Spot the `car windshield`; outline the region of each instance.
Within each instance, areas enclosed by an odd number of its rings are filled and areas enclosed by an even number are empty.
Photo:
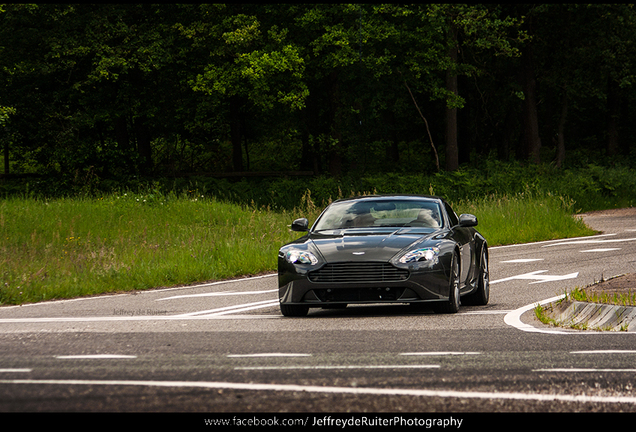
[[[350,228],[381,227],[419,227],[438,228],[442,226],[442,221],[439,204],[435,202],[424,200],[380,200],[366,199],[361,200],[338,202],[331,204],[317,222],[314,231]]]

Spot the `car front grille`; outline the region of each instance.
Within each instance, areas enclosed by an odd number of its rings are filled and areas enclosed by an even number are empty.
[[[409,275],[408,270],[397,268],[388,263],[364,263],[349,262],[345,263],[338,263],[328,264],[317,270],[308,273],[308,277],[311,282],[318,283],[356,283],[399,282],[408,279]]]

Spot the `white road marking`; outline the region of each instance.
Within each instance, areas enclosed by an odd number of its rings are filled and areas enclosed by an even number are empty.
[[[514,260],[501,261],[501,263],[525,263],[538,261],[542,261],[545,259],[512,259]]]
[[[583,372],[600,372],[604,373],[607,372],[628,373],[632,373],[636,372],[636,369],[607,369],[585,368],[549,368],[547,369],[534,369],[533,372],[559,372],[557,373],[566,372],[576,373]]]
[[[548,334],[586,335],[603,335],[608,333],[606,332],[591,332],[571,330],[567,331],[562,330],[538,328],[528,324],[523,323],[520,318],[524,313],[535,308],[538,305],[549,304],[564,298],[565,295],[561,295],[521,307],[511,312],[504,317],[504,322],[509,325],[523,331],[530,332],[534,332]],[[612,335],[634,335],[636,332],[611,332]]]
[[[597,244],[612,243],[621,242],[636,241],[636,238],[628,238],[624,239],[620,239],[602,240],[597,240],[593,239],[587,240],[565,241],[553,244],[546,245],[542,247],[548,247],[564,245],[579,244]]]
[[[24,368],[20,369],[21,368],[0,368],[0,373],[27,373],[32,371],[32,369],[28,369]]]
[[[234,370],[328,370],[345,369],[349,370],[354,369],[435,369],[441,367],[438,365],[362,365],[358,366],[354,365],[330,365],[324,366],[317,365],[319,366],[267,366],[245,367],[235,367]]]
[[[402,353],[399,355],[406,356],[437,356],[458,355],[478,355],[482,353],[478,352],[458,352],[446,351],[444,352],[410,352]]]
[[[134,355],[127,355],[105,354],[98,354],[96,355],[64,355],[56,356],[56,358],[61,359],[134,359],[138,357]]]
[[[250,358],[273,357],[310,357],[312,354],[294,353],[257,353],[253,354],[241,354],[227,355],[227,357],[232,358]]]
[[[588,350],[586,351],[572,351],[569,353],[574,354],[611,354],[636,353],[636,350]]]
[[[457,313],[457,315],[487,315],[502,314],[506,314],[510,312],[510,310],[490,310],[482,311],[474,310],[476,311],[462,312]]]
[[[583,250],[580,252],[584,253],[603,252],[605,252],[619,250],[621,250],[621,248],[599,248],[601,249],[597,249]]]
[[[513,244],[489,247],[489,250],[497,249],[512,248],[528,246],[533,246],[550,243],[562,242],[565,239],[557,239],[555,240],[547,240],[538,242]],[[574,238],[566,239],[572,241],[572,240],[585,239],[605,237],[612,236],[616,236],[616,233],[612,233],[610,234],[602,234],[595,236],[578,237]]]
[[[632,404],[636,403],[636,396],[600,396],[557,394],[527,393],[515,392],[493,392],[437,390],[394,388],[344,387],[294,385],[217,382],[169,381],[93,380],[16,380],[0,380],[0,384],[63,385],[134,386],[188,388],[225,389],[236,390],[259,391],[300,392],[313,393],[369,395],[392,396],[405,396],[472,399],[493,399],[559,402],[597,403],[619,403]]]
[[[277,273],[272,273],[259,276],[253,276],[236,279],[231,279],[212,282],[194,285],[187,285],[174,287],[153,289],[144,290],[135,292],[135,294],[152,294],[170,291],[189,289],[232,283],[259,279],[277,276]],[[7,306],[3,306],[3,309],[22,308],[49,305],[57,303],[63,303],[83,301],[93,300],[110,299],[120,296],[130,296],[132,293],[124,293],[120,294],[115,294],[104,296],[92,296],[69,299],[55,300],[50,301]]]
[[[150,315],[128,316],[78,317],[50,317],[28,318],[8,318],[0,319],[0,324],[5,323],[36,323],[59,322],[104,322],[127,321],[159,321],[209,319],[222,318],[224,315],[275,306],[280,302],[277,300],[264,301],[244,304],[214,309],[183,314],[173,315]],[[254,318],[264,318],[261,315]],[[278,316],[271,316],[271,318],[278,318]]]
[[[501,279],[493,281],[490,281],[490,285],[511,280],[536,280],[535,282],[531,282],[531,284],[541,283],[561,280],[572,279],[577,277],[579,273],[578,272],[572,273],[565,275],[540,275],[548,270],[538,270],[533,272],[532,272],[514,276]]]
[[[276,292],[279,290],[277,289],[273,289],[271,290],[234,292],[236,291],[226,292],[205,293],[199,294],[195,294],[174,296],[157,299],[154,301],[161,301],[177,299],[186,298],[208,297],[215,296],[223,296],[246,295],[255,295]]]
[[[559,330],[552,330],[540,329],[522,322],[520,318],[522,314],[534,308],[538,305],[548,304],[561,299],[565,296],[561,295],[556,297],[551,298],[532,304],[521,307],[511,312],[504,317],[504,322],[509,325],[523,331],[530,332],[535,332],[551,334],[579,334],[575,332],[567,332]]]
[[[170,316],[173,318],[185,317],[202,316],[209,317],[250,310],[267,307],[274,306],[279,304],[279,300],[278,299],[274,300],[269,300],[237,305],[195,312]]]

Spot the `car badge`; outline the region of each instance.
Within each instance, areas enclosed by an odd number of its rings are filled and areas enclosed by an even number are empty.
[[[363,252],[353,252],[353,255],[363,255],[366,253],[362,251]]]

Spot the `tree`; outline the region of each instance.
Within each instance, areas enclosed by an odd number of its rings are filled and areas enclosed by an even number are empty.
[[[196,44],[205,44],[210,47],[210,53],[202,70],[192,82],[193,89],[203,92],[214,99],[216,106],[225,108],[230,126],[233,151],[233,167],[235,171],[243,171],[242,144],[242,117],[248,103],[254,105],[264,111],[283,105],[293,110],[302,108],[308,92],[303,81],[304,61],[299,55],[297,47],[286,38],[288,30],[270,22],[263,25],[263,21],[269,12],[269,6],[256,6],[234,5],[230,6],[212,5],[202,7],[202,18],[189,29]]]

